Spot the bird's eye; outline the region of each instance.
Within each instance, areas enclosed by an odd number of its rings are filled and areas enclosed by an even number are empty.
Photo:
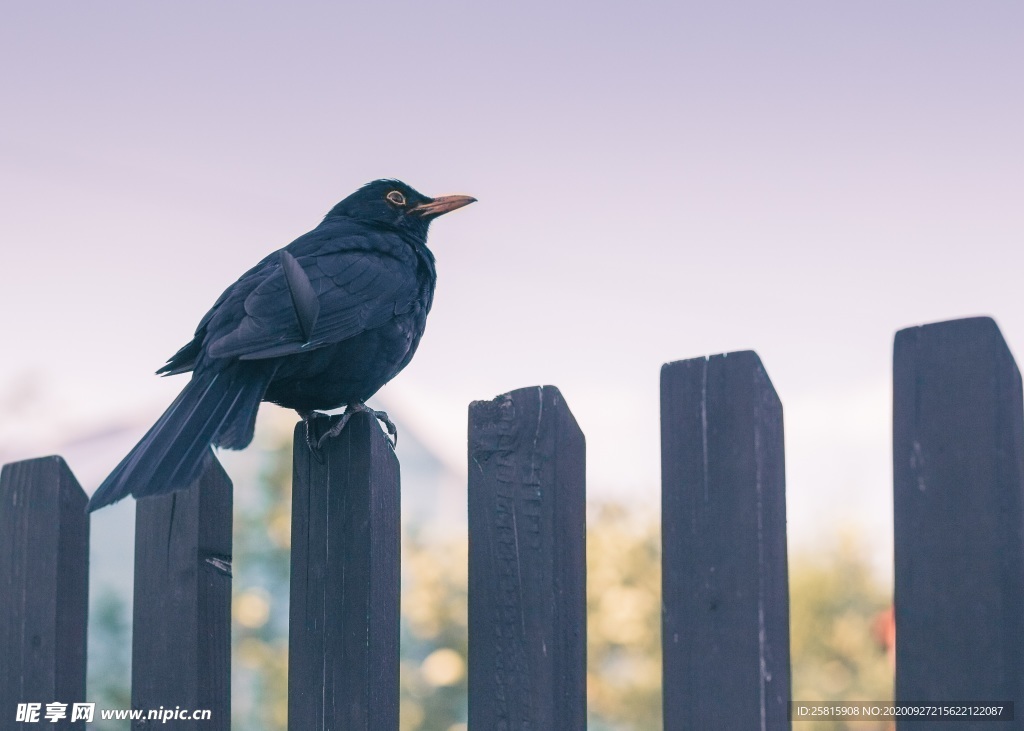
[[[404,195],[400,192],[396,190],[393,190],[386,195],[387,200],[399,206],[404,206],[406,203],[406,199]]]

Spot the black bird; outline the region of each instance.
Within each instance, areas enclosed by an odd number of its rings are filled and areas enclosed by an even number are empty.
[[[157,372],[167,376],[191,371],[193,377],[163,415],[105,480],[88,502],[91,511],[132,495],[138,498],[190,487],[213,457],[210,445],[239,450],[251,443],[259,402],[268,401],[297,410],[306,422],[308,440],[313,449],[342,430],[346,417],[318,440],[309,426],[316,411],[347,407],[346,414],[366,409],[363,403],[409,363],[424,331],[436,283],[435,259],[425,242],[432,219],[475,201],[473,197],[458,195],[430,198],[397,180],[377,180],[366,185],[333,207],[317,227],[261,261],[230,286],[201,320],[193,338]],[[385,414],[376,412],[393,435],[397,434]]]

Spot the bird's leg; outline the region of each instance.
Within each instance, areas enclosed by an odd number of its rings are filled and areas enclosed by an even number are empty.
[[[318,462],[323,463],[323,458],[319,448],[319,443],[314,434],[313,422],[320,415],[315,410],[307,411],[297,410],[305,425],[305,439],[311,453]]]
[[[369,412],[382,423],[387,431],[393,447],[397,444],[397,428],[384,411],[378,411],[370,409],[362,402],[354,402],[347,405],[346,410],[332,428],[317,440],[316,445],[319,449],[327,439],[335,437],[339,435],[353,414],[364,411]]]

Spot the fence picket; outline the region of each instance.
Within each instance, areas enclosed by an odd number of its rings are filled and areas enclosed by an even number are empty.
[[[146,710],[210,710],[210,720],[171,719],[160,723],[160,729],[215,729],[226,731],[230,728],[231,555],[232,547],[232,484],[216,458],[192,488],[136,501],[136,529],[132,669],[132,708]],[[152,729],[151,720],[132,721],[134,729]]]
[[[86,636],[88,601],[89,519],[85,510],[88,498],[61,457],[47,457],[6,464],[0,474],[0,659],[0,728],[14,727],[18,703],[41,703],[39,721],[45,723],[46,704],[57,702],[67,704],[61,728],[85,729],[84,721],[70,722],[74,703],[85,702]]]
[[[971,318],[900,330],[895,339],[893,416],[896,652],[896,701],[906,703],[996,703],[1024,698],[1024,390],[1018,368],[996,324],[989,318]],[[785,476],[782,405],[756,353],[748,351],[668,363],[661,372],[663,729],[789,729],[790,668]],[[557,388],[523,388],[469,408],[469,728],[581,731],[586,728],[585,438]],[[399,719],[400,478],[396,455],[371,413],[359,413],[316,454],[307,447],[304,424],[294,434],[289,645],[288,727],[305,731],[398,731]],[[210,710],[212,719],[158,718],[161,728],[230,729],[232,484],[216,459],[192,489],[137,501],[132,696],[133,709]],[[84,703],[89,541],[87,498],[61,457],[48,457],[5,465],[0,476],[0,728],[12,725],[19,704],[39,703],[42,723],[47,703]],[[85,728],[67,718],[57,728]],[[152,719],[142,719],[133,728],[152,728]],[[339,417],[317,420],[322,431]]]
[[[303,423],[296,426],[294,441],[289,648],[289,728],[307,731],[396,731],[399,726],[399,609],[400,563],[399,463],[390,444],[373,416],[365,412],[354,414],[340,435],[326,441],[319,456],[307,447]]]
[[[989,318],[971,318],[905,329],[896,334],[894,352],[894,427],[893,431],[895,555],[896,697],[899,702],[970,702],[1024,700],[1024,491],[1021,484],[1024,453],[1024,411],[1020,373],[996,324]],[[988,723],[956,724],[956,728],[989,728]],[[1024,729],[1024,720],[1016,720],[1012,727]]]
[[[662,460],[663,691],[665,731],[680,729],[788,729],[790,692],[788,586],[782,407],[756,353],[746,351],[670,363],[663,367],[661,377]]]
[[[586,728],[585,495],[585,445],[583,435],[558,390],[551,386],[519,389],[490,401],[473,402],[469,411],[469,726],[472,731],[499,729],[538,729],[581,730]]]

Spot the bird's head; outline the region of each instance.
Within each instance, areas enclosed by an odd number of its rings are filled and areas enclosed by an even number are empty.
[[[405,230],[425,236],[430,221],[443,214],[477,201],[473,197],[462,195],[453,195],[431,198],[420,193],[408,185],[398,180],[382,179],[367,184],[340,202],[327,214],[327,218],[344,217],[378,225]]]

